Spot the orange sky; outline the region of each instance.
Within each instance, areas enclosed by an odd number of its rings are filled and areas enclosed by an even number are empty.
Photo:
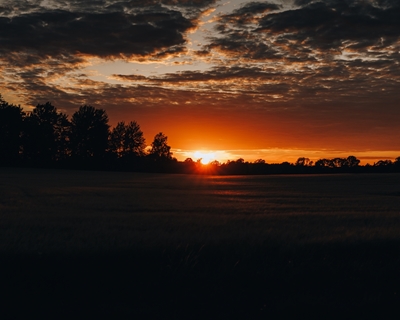
[[[149,145],[157,132],[165,133],[179,161],[201,149],[215,151],[220,160],[242,157],[249,162],[261,157],[269,162],[295,161],[299,156],[313,159],[353,155],[361,158],[363,163],[400,156],[400,89],[400,3],[394,0],[332,1],[305,0],[267,1],[233,0],[228,2],[215,0],[194,1],[182,0],[144,0],[139,2],[109,1],[83,2],[68,0],[61,3],[54,0],[28,2],[17,0],[4,2],[0,15],[0,92],[6,101],[19,104],[29,111],[37,104],[50,101],[60,110],[70,115],[81,105],[87,104],[107,110],[112,127],[119,121],[138,121]]]

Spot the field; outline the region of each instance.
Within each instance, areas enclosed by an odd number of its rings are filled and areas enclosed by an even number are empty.
[[[0,263],[3,319],[37,315],[43,318],[93,318],[103,316],[116,319],[233,319],[278,318],[316,316],[320,318],[381,317],[398,310],[400,291],[400,174],[237,176],[174,175],[0,168]]]

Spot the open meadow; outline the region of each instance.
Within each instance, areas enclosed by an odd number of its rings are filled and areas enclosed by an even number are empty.
[[[381,316],[397,310],[400,300],[400,174],[224,176],[150,174],[134,173],[0,168],[0,261],[3,319],[29,315],[39,315],[46,318],[92,318],[102,316],[117,319],[125,318],[156,319],[209,319],[256,318],[315,315],[322,319],[355,316]]]

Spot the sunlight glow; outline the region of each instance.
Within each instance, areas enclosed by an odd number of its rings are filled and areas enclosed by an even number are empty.
[[[193,153],[195,159],[201,159],[201,161],[200,162],[205,165],[209,163],[214,160],[215,160],[215,155],[213,152],[201,151],[197,151]]]

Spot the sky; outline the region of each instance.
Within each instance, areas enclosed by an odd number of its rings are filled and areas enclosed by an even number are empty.
[[[138,121],[149,145],[157,132],[165,133],[177,160],[208,154],[220,161],[241,158],[251,161],[261,158],[270,163],[295,160],[299,157],[307,157],[313,160],[354,155],[361,159],[363,163],[400,156],[400,3],[396,0],[273,0],[267,1],[215,0],[0,0],[0,93],[6,101],[21,105],[27,112],[38,104],[49,101],[61,111],[71,116],[82,105],[86,104],[106,110],[112,127],[121,121]]]

